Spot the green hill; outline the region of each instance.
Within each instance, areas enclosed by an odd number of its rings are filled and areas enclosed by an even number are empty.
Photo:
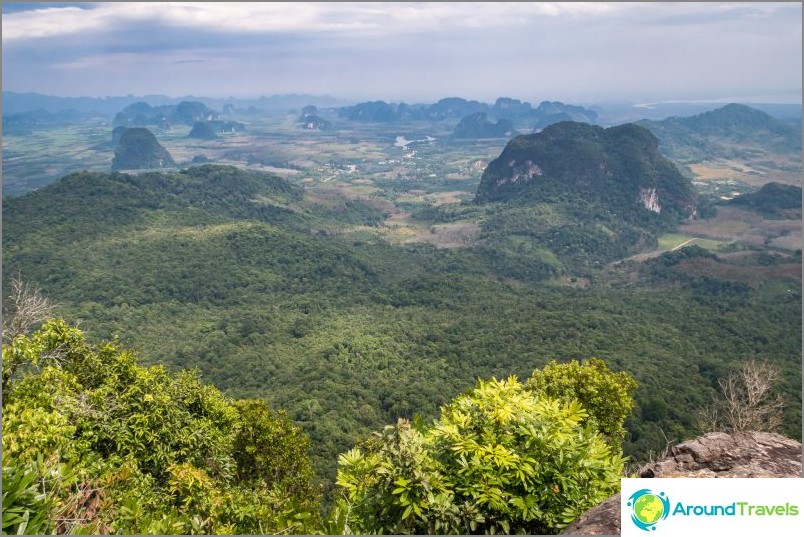
[[[606,129],[584,123],[562,122],[550,126],[539,133],[517,137],[508,143],[500,156],[490,163],[483,175],[475,198],[475,202],[504,201],[523,196],[533,201],[547,201],[563,195],[582,195],[588,199],[598,199],[623,213],[624,218],[639,210],[651,211],[659,217],[672,216],[690,216],[694,211],[694,195],[690,184],[671,163],[658,152],[658,141],[647,129],[631,124]]]
[[[503,202],[504,206],[483,222],[484,238],[491,243],[510,241],[511,236],[521,237],[532,248],[546,250],[574,269],[615,260],[655,244],[658,233],[671,229],[679,222],[694,215],[696,199],[690,183],[673,164],[659,153],[657,140],[647,129],[631,124],[606,129],[584,123],[564,122],[549,126],[539,133],[515,137],[507,144],[500,156],[489,164],[483,175],[475,197],[475,203]]]
[[[802,188],[795,186],[772,182],[764,185],[758,191],[740,196],[731,200],[726,204],[751,209],[768,218],[801,218],[802,200]]]

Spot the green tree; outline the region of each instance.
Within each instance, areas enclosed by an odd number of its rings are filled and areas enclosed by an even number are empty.
[[[556,397],[566,401],[577,400],[589,414],[583,422],[589,422],[606,437],[612,445],[619,446],[625,434],[623,423],[633,409],[634,403],[631,393],[638,387],[636,381],[626,372],[614,372],[608,369],[604,361],[597,358],[590,358],[582,362],[575,360],[562,364],[552,361],[541,369],[536,369],[525,384],[527,389],[551,397]]]
[[[201,380],[195,371],[168,373],[163,366],[141,367],[136,356],[113,342],[96,347],[87,342],[82,332],[61,320],[50,320],[30,336],[18,335],[3,350],[3,362],[12,358],[19,369],[11,379],[3,408],[3,488],[17,492],[7,499],[14,517],[4,521],[4,528],[64,532],[177,533],[262,533],[269,532],[310,533],[317,523],[319,496],[313,484],[306,436],[283,415],[272,411],[263,401],[235,401]],[[32,471],[39,488],[34,496],[28,482]]]
[[[430,427],[414,427],[403,419],[339,457],[338,482],[350,503],[351,529],[361,533],[447,534],[452,533],[555,533],[585,511],[617,490],[624,462],[619,450],[608,444],[587,418],[587,413],[577,401],[563,401],[527,390],[514,376],[506,380],[479,381],[475,388],[457,397],[442,409],[440,418]]]

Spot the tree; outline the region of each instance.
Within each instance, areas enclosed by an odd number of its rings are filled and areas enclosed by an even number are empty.
[[[536,369],[526,383],[527,389],[566,401],[577,400],[589,414],[586,420],[604,435],[612,445],[619,446],[625,433],[623,424],[633,408],[634,402],[631,394],[637,386],[636,381],[626,372],[614,372],[608,369],[604,361],[597,358],[590,358],[581,363],[575,360],[560,364],[553,361],[540,370]]]
[[[34,366],[11,378],[3,408],[3,488],[19,492],[10,501],[18,516],[7,524],[36,521],[44,529],[58,533],[85,531],[96,533],[258,533],[273,532],[310,533],[317,521],[319,495],[312,483],[312,472],[306,451],[310,441],[285,415],[271,411],[263,401],[233,401],[214,387],[201,382],[197,372],[187,370],[172,375],[162,366],[143,367],[133,354],[112,341],[97,347],[87,342],[82,332],[61,320],[49,320],[30,336],[19,335],[3,349],[3,367],[9,359]],[[27,491],[27,475],[34,471],[42,498]]]
[[[10,295],[3,301],[2,316],[2,341],[4,345],[10,343],[16,336],[27,333],[36,325],[51,317],[52,313],[56,306],[53,302],[42,296],[39,289],[24,282],[19,276],[12,278]]]
[[[475,388],[457,397],[441,410],[441,416],[431,427],[415,426],[403,419],[340,457],[337,483],[343,488],[350,507],[350,527],[359,533],[425,534],[506,533],[544,534],[556,532],[617,490],[624,462],[621,452],[608,444],[587,418],[587,413],[578,401],[563,401],[527,390],[514,376],[506,380],[479,381]]]
[[[718,379],[721,393],[713,399],[711,405],[700,412],[697,425],[704,431],[742,432],[747,431],[776,431],[782,426],[784,399],[776,391],[780,376],[779,370],[766,362],[757,362],[752,358],[743,363],[738,369],[732,372],[724,379]]]

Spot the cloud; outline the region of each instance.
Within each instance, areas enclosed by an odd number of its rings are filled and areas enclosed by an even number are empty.
[[[448,94],[487,99],[505,94],[524,99],[592,99],[617,93],[642,100],[705,98],[728,93],[801,93],[801,5],[793,3],[519,2],[485,3],[417,2],[327,3],[142,2],[138,3],[93,3],[91,9],[43,4],[40,9],[3,11],[3,88],[23,92],[52,87],[79,94],[144,91],[154,93],[167,91],[221,94],[284,91],[316,92],[386,99],[438,98]]]
[[[605,14],[624,9],[621,5],[606,3],[482,3],[380,2],[376,3],[232,2],[163,2],[135,3],[99,3],[89,10],[71,6],[53,7],[54,3],[44,4],[43,8],[3,14],[3,41],[36,39],[88,32],[104,32],[116,26],[134,24],[152,24],[203,29],[227,33],[242,32],[262,33],[283,32],[389,34],[525,24],[532,18]]]

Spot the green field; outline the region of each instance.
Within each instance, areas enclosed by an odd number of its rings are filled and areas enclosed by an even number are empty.
[[[658,238],[659,245],[658,250],[663,251],[673,250],[690,245],[696,245],[710,250],[717,251],[729,244],[729,242],[710,239],[701,238],[683,234],[672,233],[663,235]]]

